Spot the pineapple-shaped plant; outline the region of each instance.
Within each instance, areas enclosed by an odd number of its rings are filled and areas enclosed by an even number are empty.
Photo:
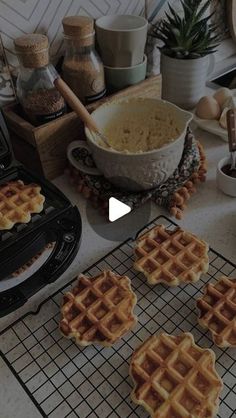
[[[170,57],[180,59],[192,59],[202,57],[215,52],[220,40],[219,36],[216,32],[218,26],[210,21],[214,13],[214,12],[207,16],[205,16],[208,8],[212,1],[213,0],[208,0],[204,2],[201,0],[181,0],[183,12],[180,16],[169,3],[169,10],[166,14],[166,17],[161,22],[154,25],[150,35],[162,41],[163,45],[160,49],[162,53]]]

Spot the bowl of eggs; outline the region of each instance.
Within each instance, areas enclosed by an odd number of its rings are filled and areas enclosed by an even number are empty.
[[[228,141],[227,124],[227,110],[236,108],[236,98],[235,91],[227,88],[222,88],[217,90],[214,95],[205,96],[201,98],[196,107],[194,115],[194,120],[197,125],[201,128],[209,132],[221,137],[224,141]]]

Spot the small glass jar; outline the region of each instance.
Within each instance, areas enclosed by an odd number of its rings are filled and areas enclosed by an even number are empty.
[[[17,82],[17,96],[28,119],[35,125],[39,125],[48,122],[61,116],[66,112],[66,105],[64,99],[54,86],[54,79],[58,76],[56,71],[52,64],[49,63],[48,43],[48,39],[45,35],[35,34],[30,34],[17,38],[14,42],[17,55],[20,63],[20,67]]]
[[[68,16],[63,19],[62,24],[63,22],[65,45],[65,56],[62,68],[63,78],[80,100],[85,104],[90,103],[103,97],[106,93],[104,74],[104,68],[101,60],[95,49],[95,42],[94,21],[90,18],[82,16]]]

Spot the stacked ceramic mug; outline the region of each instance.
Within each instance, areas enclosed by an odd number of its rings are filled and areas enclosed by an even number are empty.
[[[104,66],[106,79],[106,84],[110,91],[116,91],[144,80],[146,76],[147,62],[147,58],[144,53],[147,35],[147,31],[148,23],[146,19],[140,16],[128,15],[109,15],[97,19],[96,24],[96,35],[100,54],[102,58]]]

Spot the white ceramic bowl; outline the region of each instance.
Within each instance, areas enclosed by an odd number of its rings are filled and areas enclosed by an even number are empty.
[[[222,170],[223,167],[231,162],[230,157],[225,157],[218,163],[217,172],[217,182],[218,188],[226,194],[233,197],[236,197],[236,179],[225,174]]]
[[[192,114],[188,112],[184,111],[172,104],[158,99],[144,98],[133,98],[128,100],[129,106],[129,111],[142,114],[145,112],[149,112],[155,108],[173,113],[173,119],[178,118],[181,129],[181,134],[175,141],[159,149],[140,153],[126,153],[118,152],[112,149],[103,148],[86,127],[85,131],[89,148],[90,148],[97,167],[103,175],[116,185],[131,191],[151,189],[164,182],[171,176],[177,167],[182,157],[187,128],[192,118]],[[115,101],[104,104],[95,110],[92,115],[98,127],[102,132],[104,127],[110,120],[114,120],[119,111],[122,111],[122,104],[127,103],[127,100],[123,100]]]

